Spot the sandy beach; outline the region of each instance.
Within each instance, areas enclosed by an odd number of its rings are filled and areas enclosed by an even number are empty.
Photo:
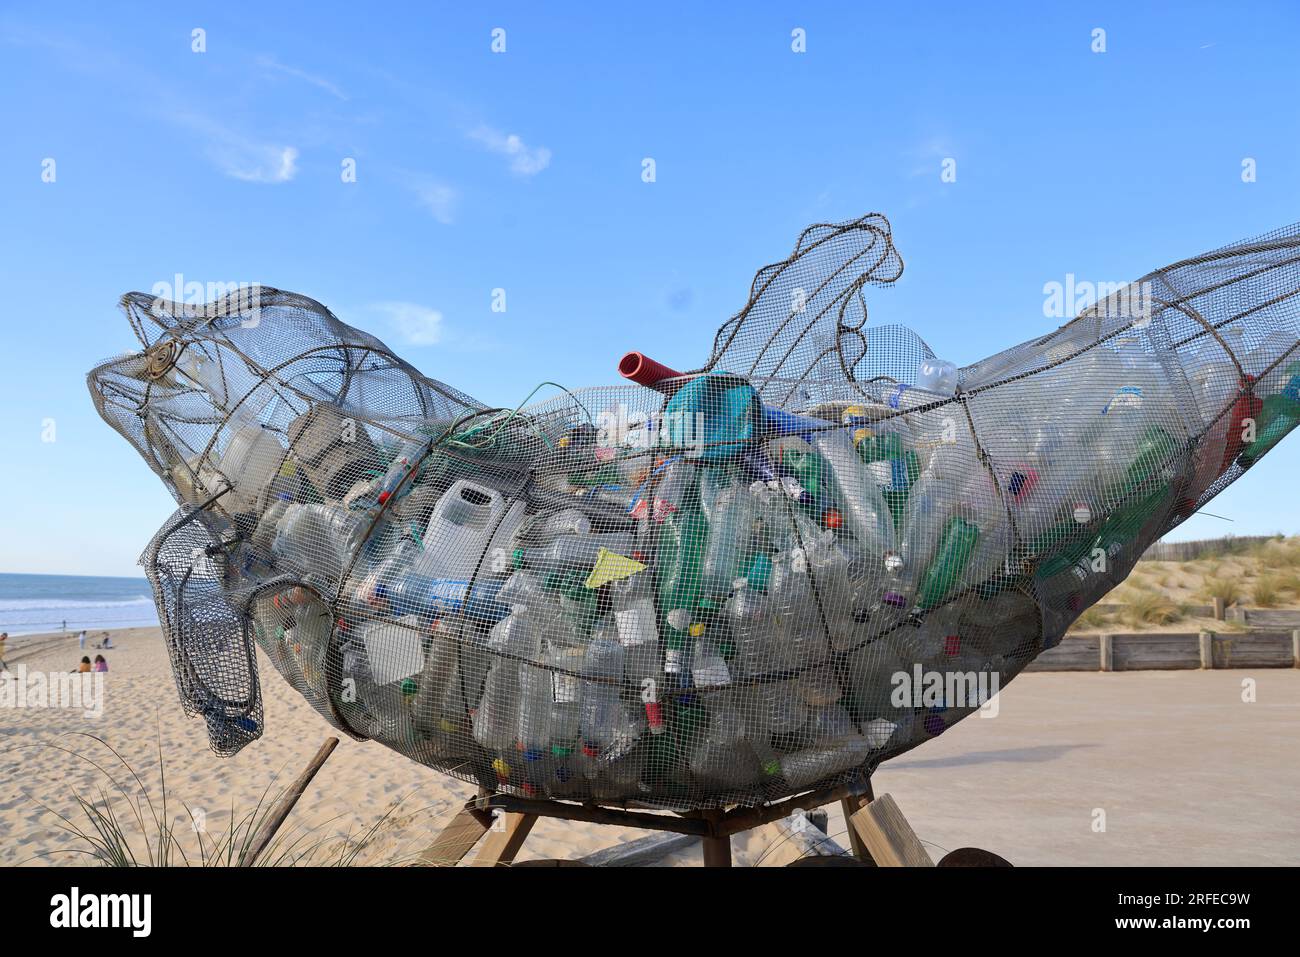
[[[882,767],[874,778],[876,791],[892,793],[935,859],[953,847],[987,847],[1019,865],[1279,865],[1300,863],[1300,824],[1293,811],[1300,775],[1294,744],[1300,725],[1300,670],[1025,674],[1002,692],[996,718],[971,717],[940,737]],[[60,709],[0,709],[0,866],[84,862],[77,839],[60,831],[55,813],[77,816],[76,792],[91,800],[111,783],[88,759],[123,776],[103,742],[116,748],[157,794],[160,742],[173,814],[187,827],[182,803],[203,812],[209,833],[222,833],[231,818],[251,811],[266,788],[286,786],[333,730],[261,660],[266,735],[231,759],[211,754],[202,722],[182,715],[160,632],[149,628],[114,631],[101,717]],[[432,840],[441,822],[474,788],[434,773],[378,745],[344,738],[289,820],[326,854],[389,815],[355,860],[360,864],[406,861]],[[517,858],[578,858],[649,832],[542,820]],[[11,638],[7,656],[10,667],[67,673],[83,655],[74,635]],[[732,841],[737,866],[773,860],[773,833],[762,830]],[[696,845],[665,858],[666,864],[697,865],[701,852]],[[828,830],[847,845],[843,819],[833,806]],[[1255,681],[1255,701],[1243,701],[1243,681]]]

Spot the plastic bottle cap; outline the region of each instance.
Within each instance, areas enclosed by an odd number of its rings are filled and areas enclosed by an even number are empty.
[[[859,428],[853,432],[853,441],[855,445],[859,444],[874,437],[874,433],[869,428]]]
[[[704,634],[705,628],[704,623],[695,623],[690,626],[689,633],[691,637],[699,637]]]
[[[392,493],[385,491],[378,494],[378,501],[381,505],[386,503]]]
[[[829,529],[838,529],[842,527],[843,521],[841,514],[836,510],[832,509],[828,509],[824,516],[824,524]]]
[[[596,745],[585,742],[582,745],[582,752],[586,757],[595,758],[599,756],[599,749]]]
[[[513,567],[517,569],[523,567],[524,557],[524,550],[521,548],[516,548],[512,553],[511,559]]]
[[[508,764],[501,758],[495,758],[491,766],[500,779],[505,780],[509,778],[510,768]]]

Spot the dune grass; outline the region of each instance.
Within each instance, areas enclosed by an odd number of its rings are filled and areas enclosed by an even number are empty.
[[[1240,600],[1243,594],[1243,587],[1239,578],[1224,576],[1208,576],[1202,581],[1201,593],[1204,597],[1211,600],[1221,598],[1226,606],[1231,606]]]
[[[1154,625],[1166,625],[1181,620],[1184,616],[1183,610],[1175,603],[1160,593],[1149,590],[1136,589],[1126,600],[1124,607],[1119,616],[1127,624],[1134,627]]]
[[[70,845],[43,852],[40,857],[72,854],[89,866],[121,867],[346,866],[354,865],[400,804],[398,800],[358,837],[322,833],[334,820],[282,828],[252,861],[253,840],[276,809],[285,789],[274,790],[275,776],[267,784],[252,807],[239,813],[233,803],[224,829],[213,832],[207,827],[207,813],[177,800],[167,779],[165,763],[159,738],[158,786],[153,789],[116,749],[94,734],[76,733],[106,748],[113,760],[102,763],[82,751],[56,744],[49,745],[95,767],[106,780],[90,795],[73,792],[79,814],[71,818],[36,800],[37,804],[56,818],[58,828],[73,839]],[[385,863],[408,863],[404,859]]]

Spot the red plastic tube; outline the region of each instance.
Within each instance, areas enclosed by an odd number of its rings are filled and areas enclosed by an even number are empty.
[[[620,374],[632,381],[650,388],[659,389],[659,383],[667,380],[681,377],[683,374],[661,364],[639,352],[629,352],[620,361],[618,367]]]

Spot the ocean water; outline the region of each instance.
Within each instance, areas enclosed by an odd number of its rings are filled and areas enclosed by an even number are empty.
[[[6,631],[12,636],[35,633],[60,631],[66,621],[68,631],[87,631],[156,625],[158,621],[150,587],[146,579],[138,578],[14,574],[0,573],[0,631]]]

